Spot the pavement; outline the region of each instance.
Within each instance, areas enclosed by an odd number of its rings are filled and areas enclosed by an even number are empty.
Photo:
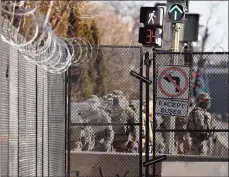
[[[163,163],[162,164],[162,172],[161,176],[164,177],[228,177],[228,163],[226,162],[176,162],[168,163],[170,162],[165,162]]]
[[[228,139],[229,141],[228,136],[229,133],[227,132],[218,132],[215,134],[217,134],[220,141],[222,143],[226,146],[228,147]],[[218,129],[229,129],[228,124],[229,123],[225,122],[219,121],[214,119],[213,122],[213,126],[217,127],[215,128]]]

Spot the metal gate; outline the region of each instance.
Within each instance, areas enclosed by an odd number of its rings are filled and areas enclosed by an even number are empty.
[[[119,92],[123,95],[122,104],[128,107],[128,103],[131,99],[138,110],[140,95],[139,86],[139,81],[129,75],[130,68],[139,71],[140,62],[142,57],[142,51],[141,47],[104,46],[93,47],[92,56],[83,66],[79,67],[74,65],[70,68],[68,78],[68,103],[69,107],[68,114],[69,119],[68,120],[69,129],[68,134],[68,175],[75,176],[85,176],[100,177],[101,175],[105,176],[122,175],[128,172],[128,176],[139,176],[138,173],[140,167],[138,163],[138,152],[133,153],[129,153],[125,151],[121,152],[117,152],[109,151],[104,153],[102,149],[92,150],[90,148],[80,147],[80,142],[83,138],[87,139],[92,137],[86,137],[81,134],[86,133],[86,129],[91,129],[96,132],[102,127],[104,128],[103,122],[97,123],[90,123],[80,122],[79,113],[85,108],[85,104],[92,95],[96,95],[101,103],[110,99],[104,97],[110,97],[115,92]],[[120,126],[122,122],[110,123],[113,129]],[[139,122],[135,122],[134,125],[137,131],[137,136],[139,136]],[[125,126],[130,126],[126,121]],[[139,115],[139,110],[135,114]]]
[[[219,135],[220,138],[217,140],[213,150],[206,156],[191,156],[184,153],[181,148],[182,140],[187,130],[182,129],[182,120],[177,119],[176,124],[174,129],[169,129],[166,121],[169,117],[162,116],[161,120],[157,114],[150,124],[154,127],[153,122],[157,124],[152,131],[155,143],[146,145],[147,147],[143,147],[145,139],[142,133],[144,130],[144,118],[142,112],[144,108],[145,85],[135,78],[130,75],[130,70],[134,70],[141,75],[145,74],[143,52],[141,47],[115,46],[95,46],[91,52],[92,56],[87,62],[80,66],[73,66],[69,69],[67,79],[68,120],[67,165],[67,176],[82,177],[107,177],[116,176],[137,177],[142,176],[145,172],[142,164],[145,160],[144,149],[155,149],[156,155],[163,154],[167,154],[167,161],[206,161],[213,161],[224,162],[228,161],[228,145],[226,145],[228,136],[228,125],[225,124],[228,122],[228,100],[224,99],[224,96],[217,95],[217,90],[221,84],[221,89],[225,95],[228,94],[227,90],[224,86],[228,87],[228,53],[192,53],[194,64],[192,68],[195,74],[195,63],[199,60],[212,61],[207,63],[198,70],[201,74],[206,87],[212,98],[213,107],[209,110],[213,115],[214,119],[213,123],[216,128],[208,131]],[[101,139],[101,145],[105,140],[105,134],[97,138],[95,134],[107,128],[114,129],[114,136],[118,133],[115,129],[121,126],[125,127],[133,125],[138,132],[138,152],[128,152],[128,148],[121,151],[115,152],[115,148],[108,150],[102,146],[94,150],[95,139]],[[94,103],[98,103],[98,108],[104,110],[109,116],[109,111],[104,104],[109,104],[109,98],[116,98],[116,94],[122,97],[122,103],[124,107],[135,108],[138,121],[130,123],[121,121],[117,123],[110,122],[105,123],[103,119],[100,123],[91,121],[91,117],[98,118],[95,113],[89,113],[91,108],[89,102],[94,99]],[[156,52],[156,65],[161,64],[165,65],[169,63],[172,57],[177,57],[180,65],[184,65],[185,57],[185,53]],[[156,175],[161,175],[161,163],[156,169]],[[153,93],[153,89],[151,86],[149,96],[152,103]],[[189,90],[199,90],[193,84]],[[220,114],[224,115],[221,121],[216,117]],[[151,68],[150,73],[150,79],[153,80],[153,72]],[[169,149],[172,140],[174,149]],[[149,174],[154,175],[150,166]],[[221,81],[215,78],[220,77],[225,78]],[[87,116],[90,117],[90,121],[87,120]],[[112,145],[117,146],[113,141]],[[149,107],[152,111],[152,105]],[[150,152],[150,158],[153,153]],[[174,136],[173,140],[169,139]],[[220,59],[221,63],[217,63]],[[217,81],[217,85],[213,84]]]

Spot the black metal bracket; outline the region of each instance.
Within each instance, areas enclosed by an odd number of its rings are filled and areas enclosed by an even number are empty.
[[[149,117],[149,109],[150,111],[149,104],[149,95],[150,89],[149,91],[149,86],[153,83],[153,106],[154,114],[155,112],[156,106],[155,108],[156,102],[156,87],[155,83],[156,77],[156,58],[155,53],[153,53],[153,58],[154,59],[150,59],[149,56],[149,52],[146,52],[144,62],[141,63],[146,66],[145,73],[145,77],[132,70],[130,71],[130,75],[133,76],[138,79],[142,82],[146,83],[146,101],[145,99],[146,105],[145,104],[146,110],[146,125],[149,125],[150,122]],[[156,127],[154,123],[153,126],[153,158],[151,161],[149,158],[149,136],[150,132],[149,130],[149,126],[146,126],[146,133],[145,150],[146,152],[145,157],[145,161],[143,164],[143,165],[145,168],[145,177],[149,177],[149,166],[152,165],[153,165],[153,175],[154,177],[156,176],[155,172],[156,170],[155,164],[164,160],[167,158],[166,155],[163,155],[159,157],[156,157],[156,141],[155,137],[156,131]],[[149,79],[149,70],[151,66],[152,60],[153,62],[153,82],[150,80]],[[156,50],[153,47],[153,52]],[[153,119],[155,120],[155,114]]]
[[[152,81],[148,79],[146,78],[148,77],[145,77],[132,70],[130,72],[131,77],[132,76],[133,76],[138,79],[142,81],[147,84],[151,85],[152,83]],[[151,65],[151,61],[154,59],[149,59],[149,52],[146,53],[148,54],[145,54],[144,66],[145,64],[148,69]]]
[[[147,79],[146,77],[142,76],[136,72],[132,70],[130,72],[131,77],[132,76],[133,76],[138,79],[142,81],[147,84],[151,85],[152,83],[152,81]]]
[[[146,67],[150,67],[151,65],[151,61],[154,59],[149,59],[149,53],[148,51],[146,55],[145,53],[145,56],[144,65],[146,65]]]
[[[167,159],[167,156],[166,155],[162,155],[162,156],[157,157],[147,162],[144,162],[143,165],[144,167],[156,164],[157,163]]]

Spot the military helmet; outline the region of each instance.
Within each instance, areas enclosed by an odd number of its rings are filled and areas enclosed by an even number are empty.
[[[123,96],[123,92],[119,90],[114,90],[113,93],[113,95],[116,95]]]
[[[201,92],[197,94],[197,100],[202,99],[210,100],[211,98],[208,93]]]
[[[113,101],[113,99],[114,98],[111,97],[107,98],[107,101]]]
[[[107,94],[107,96],[106,94],[107,98],[112,98],[114,96],[111,94]]]

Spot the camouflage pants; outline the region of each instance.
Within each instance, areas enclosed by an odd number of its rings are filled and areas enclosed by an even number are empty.
[[[190,146],[190,149],[189,154],[192,155],[207,155],[208,151],[208,141],[206,140],[202,140],[198,139],[195,137],[190,139],[191,141],[189,142]]]
[[[161,132],[157,132],[157,134],[155,138],[156,138],[156,153],[164,153],[165,151],[165,145],[163,136]]]
[[[190,150],[190,144],[188,139],[188,135],[187,137],[186,133],[182,132],[178,132],[176,133],[175,134],[175,140],[177,152],[179,154],[187,154]]]
[[[113,148],[114,148],[116,152],[128,152],[128,147],[129,141],[113,141]]]
[[[81,151],[82,145],[80,141],[71,141],[70,144],[70,150],[73,151]]]

